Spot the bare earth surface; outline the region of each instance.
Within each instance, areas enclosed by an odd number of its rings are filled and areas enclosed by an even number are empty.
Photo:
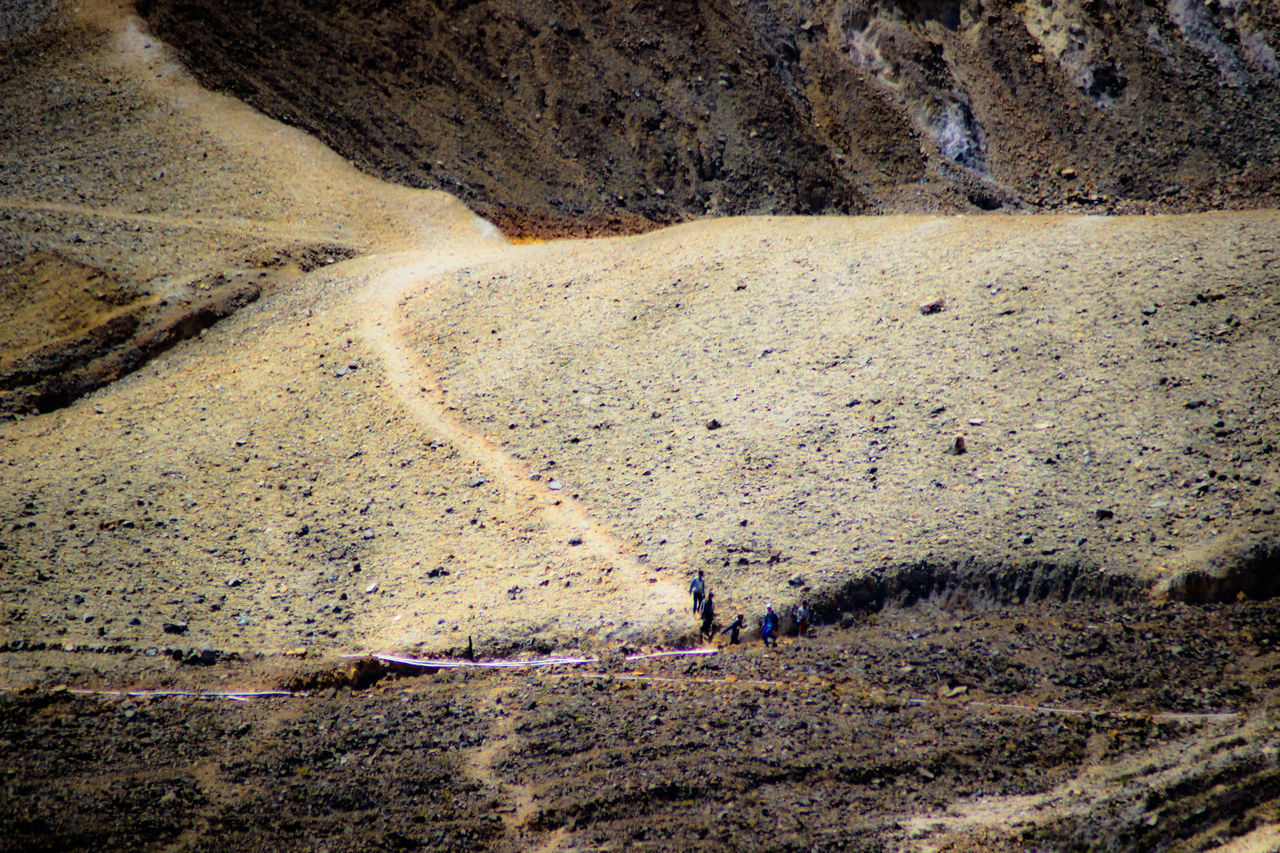
[[[5,8],[7,33],[27,33],[0,59],[0,253],[0,403],[0,849],[386,848],[607,849],[1270,849],[1280,819],[1274,667],[1280,388],[1280,214],[1270,210],[1149,217],[854,217],[712,219],[634,237],[513,245],[450,196],[383,185],[307,137],[196,86],[125,5],[98,1],[46,20]],[[685,590],[695,570],[707,572],[723,621],[746,612],[750,645],[712,656],[623,660],[626,653],[697,644]],[[461,654],[471,646],[479,656],[582,654],[594,663],[534,670],[404,672],[369,653]],[[802,598],[817,605],[819,635],[759,649],[755,619],[769,601],[785,614]],[[83,693],[132,689],[288,692],[244,701]]]

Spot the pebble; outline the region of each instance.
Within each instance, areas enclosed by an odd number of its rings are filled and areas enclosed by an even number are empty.
[[[941,297],[924,303],[918,306],[921,314],[926,316],[941,313],[945,308],[945,299]]]
[[[163,631],[167,634],[174,634],[178,635],[185,634],[188,629],[188,623],[176,621],[174,622],[167,622],[163,623]]]
[[[967,452],[967,447],[965,439],[963,436],[956,436],[952,442],[948,452],[954,455],[960,455]]]

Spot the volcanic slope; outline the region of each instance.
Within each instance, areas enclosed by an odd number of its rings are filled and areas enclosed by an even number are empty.
[[[631,561],[570,502],[530,510],[528,490],[466,485],[481,478],[476,458],[458,454],[459,431],[438,419],[427,429],[385,374],[380,331],[368,323],[409,279],[506,245],[494,230],[446,195],[390,187],[361,175],[317,144],[233,102],[199,90],[122,8],[96,3],[18,46],[6,59],[6,132],[24,167],[6,172],[4,244],[24,286],[50,285],[49,264],[100,270],[141,291],[199,292],[211,272],[241,268],[246,253],[279,261],[294,244],[321,255],[321,271],[306,279],[298,268],[229,327],[216,327],[78,405],[3,425],[6,637],[40,641],[156,644],[164,640],[236,648],[312,643],[351,647],[399,641],[397,633],[463,643],[459,628],[495,606],[512,614],[527,607],[506,598],[509,589],[528,588],[525,599],[548,599],[548,563],[558,566],[557,605],[517,622],[521,636],[581,637],[588,628],[549,629],[561,615],[602,622],[645,607],[606,605],[604,574],[635,570]],[[427,255],[366,260],[333,278],[334,246],[349,254],[417,248]],[[51,293],[28,337],[40,341],[40,322],[78,307],[76,290]],[[646,589],[657,614],[645,624],[655,631],[668,621],[670,597]],[[49,126],[38,111],[95,104]],[[449,578],[449,594],[425,589],[436,577]],[[23,120],[24,103],[35,107],[36,119]]]
[[[204,82],[244,98],[269,115],[313,133],[367,171],[396,182],[451,192],[509,234],[598,233],[642,229],[704,215],[887,212],[952,212],[999,208],[1122,212],[1275,206],[1280,179],[1280,18],[1271,0],[1137,2],[1113,0],[750,0],[535,0],[308,2],[289,0],[144,0],[138,6],[157,33],[174,45]]]
[[[101,107],[51,133],[15,123],[9,136],[33,155],[10,179],[8,249],[22,262],[51,248],[126,279],[215,262],[221,245],[193,217],[212,214],[235,250],[340,225],[358,258],[302,274],[123,378],[59,410],[1,424],[4,639],[90,646],[460,650],[468,644],[557,646],[688,636],[681,590],[692,570],[708,570],[724,612],[814,598],[823,616],[891,599],[1145,594],[1152,589],[1195,598],[1270,593],[1276,535],[1276,213],[1149,218],[1030,218],[736,219],[688,225],[637,238],[512,246],[447,196],[382,187],[298,135],[193,86],[132,20],[89,5],[63,34],[89,47],[59,62],[53,35],[11,56],[7,92],[39,104],[79,85]],[[179,189],[137,190],[144,176],[195,169]],[[145,163],[123,157],[143,131],[151,141]],[[188,254],[187,232],[213,244],[214,255]],[[86,160],[73,170],[56,168],[73,151]],[[967,454],[946,452],[963,435]]]
[[[573,244],[448,276],[408,299],[408,328],[460,412],[539,472],[582,498],[656,568],[706,569],[734,601],[759,611],[767,600],[815,595],[833,607],[960,586],[1005,599],[1122,591],[1126,583],[1198,597],[1273,593],[1276,546],[1278,369],[1277,213],[1134,218],[1013,218],[741,219],[685,225],[640,238]]]

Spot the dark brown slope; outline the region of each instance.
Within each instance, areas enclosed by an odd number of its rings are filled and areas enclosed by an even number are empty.
[[[0,850],[398,850],[887,851],[1273,851],[1280,792],[1276,730],[1277,604],[1245,602],[1204,609],[1183,606],[1124,608],[1089,603],[947,612],[922,607],[891,611],[766,650],[755,641],[697,661],[671,658],[579,668],[437,672],[414,679],[369,668],[297,675],[273,659],[194,668],[160,656],[110,656],[110,683],[228,691],[281,682],[312,693],[228,703],[180,696],[84,696],[48,685],[95,686],[103,680],[87,668],[106,657],[25,651],[2,656],[22,675],[22,692],[0,694],[0,736],[10,747],[0,785]]]
[[[707,214],[920,211],[1004,207],[1192,210],[1275,204],[1280,145],[1276,10],[1260,0],[1228,4],[1081,0],[1053,4],[930,0],[794,2],[790,0],[579,0],[495,2],[282,0],[141,0],[140,10],[207,83],[240,95],[265,112],[315,133],[367,171],[405,184],[448,190],[512,233],[618,231]]]

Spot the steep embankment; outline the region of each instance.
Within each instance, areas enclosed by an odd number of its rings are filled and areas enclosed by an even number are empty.
[[[929,211],[988,209],[1192,210],[1276,204],[1280,162],[1280,18],[1269,2],[1015,2],[1011,0],[823,0],[819,2],[708,0],[439,3],[411,0],[378,3],[144,0],[139,7],[160,35],[176,45],[203,81],[242,97],[264,112],[314,133],[367,171],[401,183],[450,191],[509,233],[626,231],[708,214]]]

